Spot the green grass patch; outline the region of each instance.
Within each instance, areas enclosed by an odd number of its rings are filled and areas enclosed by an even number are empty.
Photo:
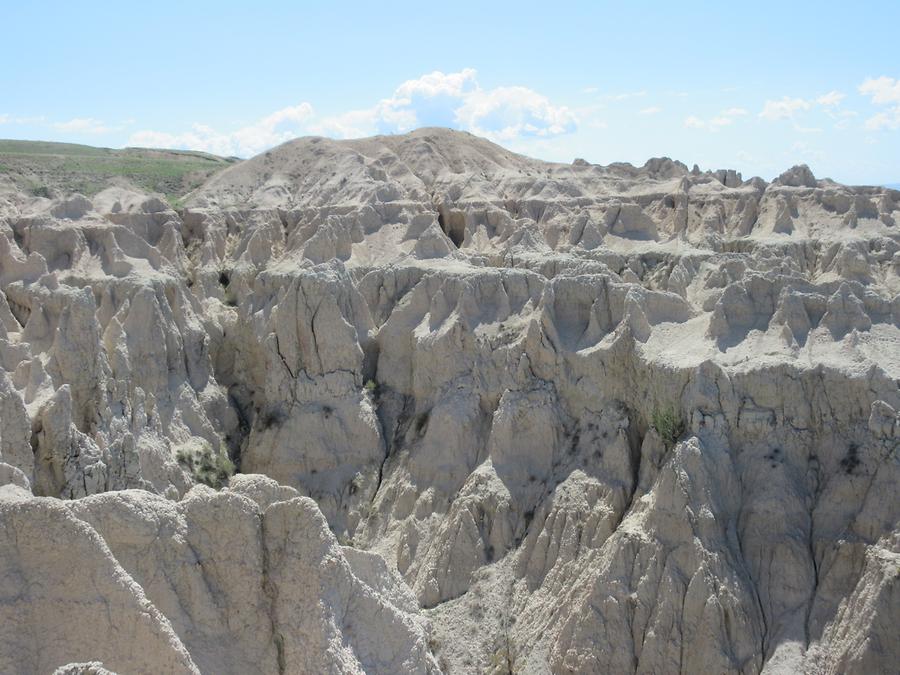
[[[0,163],[21,189],[27,190],[29,184],[42,185],[64,194],[77,191],[90,197],[112,184],[119,176],[144,191],[162,193],[172,204],[174,199],[179,205],[185,195],[198,187],[212,175],[236,163],[236,159],[219,157],[201,152],[136,148],[118,150],[73,144],[35,141],[0,140]]]
[[[220,489],[235,472],[235,467],[233,463],[224,452],[215,453],[208,441],[202,440],[187,443],[178,448],[176,455],[177,462],[188,469],[196,482],[204,484],[215,489]]]
[[[654,409],[651,415],[651,423],[653,427],[657,432],[668,450],[672,448],[685,432],[686,428],[685,422],[680,414],[672,405],[661,408]]]

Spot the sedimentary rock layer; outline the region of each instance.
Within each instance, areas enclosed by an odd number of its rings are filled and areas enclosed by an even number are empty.
[[[426,128],[408,135],[349,141],[299,139],[225,170],[190,195],[177,213],[159,198],[123,187],[48,201],[8,190],[0,201],[0,577],[0,670],[40,674],[70,664],[65,672],[317,673],[322,672],[891,672],[899,662],[900,476],[900,191],[842,186],[796,166],[770,183],[730,171],[702,172],[664,158],[643,165],[551,164],[523,157],[466,134]]]

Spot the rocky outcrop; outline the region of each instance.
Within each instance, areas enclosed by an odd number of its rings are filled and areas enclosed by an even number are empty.
[[[31,497],[18,488],[3,487],[3,555],[0,566],[5,581],[0,666],[7,672],[42,673],[67,663],[95,658],[116,672],[284,673],[289,672],[438,672],[427,646],[428,621],[418,616],[416,602],[398,576],[377,556],[339,546],[314,502],[266,478],[243,474],[229,489],[218,492],[199,486],[178,503],[139,490],[106,493],[69,502]],[[109,672],[81,663],[60,668],[64,672]],[[97,641],[97,633],[112,637]]]
[[[728,171],[704,173],[664,158],[642,166],[539,163],[463,133],[426,129],[411,134],[347,142],[301,138],[222,171],[174,211],[158,198],[119,188],[50,202],[13,194],[0,222],[0,476],[6,542],[0,548],[0,579],[6,579],[0,670],[23,672],[358,672],[889,672],[896,659],[898,504],[900,425],[900,193],[880,188],[849,188],[795,167],[770,183]],[[105,625],[119,637],[97,644],[80,627]]]

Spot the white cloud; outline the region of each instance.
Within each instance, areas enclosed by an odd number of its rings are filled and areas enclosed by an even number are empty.
[[[446,95],[460,97],[466,92],[477,87],[476,77],[477,73],[475,69],[465,68],[461,72],[445,74],[440,71],[435,71],[413,80],[407,80],[398,87],[395,92],[395,99],[410,99],[415,96],[434,97],[440,95]]]
[[[834,107],[840,105],[846,95],[837,91],[831,91],[816,98],[816,103],[824,107]]]
[[[565,106],[555,106],[544,96],[526,87],[516,86],[512,87],[500,87],[490,90],[477,89],[464,97],[462,105],[455,111],[455,117],[461,128],[497,140],[510,140],[523,136],[555,136],[574,130],[577,123],[574,113]]]
[[[433,72],[416,79],[405,81],[397,87],[391,97],[383,99],[370,108],[353,110],[321,119],[310,125],[310,132],[346,138],[366,136],[378,133],[406,132],[421,124],[420,115],[425,117],[425,124],[449,125],[453,121],[452,110],[464,98],[478,89],[475,69],[466,68],[456,73]],[[436,113],[440,119],[433,119]]]
[[[860,93],[871,97],[871,102],[876,105],[886,105],[893,104],[885,110],[879,112],[866,120],[865,128],[872,131],[900,129],[900,80],[884,76],[876,78],[867,78],[858,88]]]
[[[550,137],[570,132],[577,127],[578,115],[571,109],[553,104],[548,98],[526,87],[509,86],[484,89],[479,86],[475,69],[468,68],[449,74],[437,71],[401,83],[390,96],[379,101],[371,107],[351,110],[339,114],[317,117],[309,103],[283,109],[237,131],[223,132],[198,123],[181,134],[148,130],[136,132],[129,140],[130,145],[148,145],[205,150],[216,154],[248,156],[300,135],[311,133],[343,138],[405,132],[420,126],[446,126],[460,128],[495,140],[509,142],[517,139]]]
[[[855,111],[833,108],[826,108],[824,111],[826,115],[836,122],[834,124],[834,129],[841,130],[849,128],[850,124],[852,118],[857,117],[859,113]]]
[[[5,124],[9,122],[11,117],[7,114],[0,114],[0,124]]]
[[[68,121],[56,123],[52,125],[57,130],[76,133],[97,134],[101,134],[108,133],[115,130],[114,128],[106,125],[101,121],[91,118],[74,118]]]
[[[384,99],[371,108],[365,109],[353,110],[337,115],[325,117],[310,124],[308,130],[312,133],[340,138],[357,138],[382,133],[406,132],[418,126],[415,111],[405,108],[403,103],[398,103],[397,99]]]
[[[722,111],[717,115],[707,120],[696,116],[690,116],[684,120],[684,126],[697,129],[707,129],[714,132],[719,130],[734,123],[736,118],[745,116],[749,113],[745,109],[737,107],[733,107]]]
[[[650,106],[652,107],[645,108],[639,111],[639,114],[644,115],[654,115],[662,112],[662,108],[657,106]]]
[[[884,76],[876,78],[867,78],[858,88],[859,92],[864,95],[871,96],[872,103],[879,104],[900,103],[900,80]]]
[[[867,119],[865,123],[865,128],[872,131],[887,130],[895,130],[900,129],[900,106],[896,106],[884,112],[881,112]]]
[[[130,136],[128,144],[133,146],[179,148],[207,151],[215,154],[224,155],[250,156],[295,137],[303,132],[303,124],[313,117],[313,107],[308,103],[304,102],[297,105],[276,111],[252,124],[231,132],[220,132],[206,125],[194,124],[189,131],[175,134],[149,130],[138,131]]]
[[[763,110],[758,115],[765,119],[772,120],[793,119],[797,112],[808,110],[812,106],[809,102],[800,98],[792,98],[785,96],[780,101],[766,100]]]
[[[599,92],[599,88],[595,86],[594,86],[583,87],[582,92],[584,94],[595,94]]]
[[[612,94],[602,97],[606,100],[613,101],[622,101],[627,100],[633,98],[638,98],[643,97],[647,95],[647,90],[639,90],[641,91],[625,92],[616,94]]]
[[[391,97],[382,100],[370,108],[354,110],[315,121],[309,128],[312,132],[347,138],[383,133],[405,132],[420,126],[455,126],[492,139],[508,141],[521,137],[559,135],[573,130],[578,122],[575,113],[565,106],[555,106],[544,96],[526,87],[514,86],[482,89],[477,82],[477,72],[473,69],[465,69],[456,73],[433,72],[400,84]]]
[[[759,113],[759,117],[772,121],[788,120],[792,123],[795,130],[800,133],[820,133],[824,130],[820,127],[810,127],[801,125],[799,121],[800,113],[812,110],[817,105],[823,114],[836,121],[834,129],[846,129],[849,125],[848,118],[857,114],[852,111],[841,110],[840,107],[846,96],[843,92],[832,90],[813,99],[794,98],[786,96],[779,100],[767,100],[762,111]]]
[[[688,116],[684,121],[684,126],[690,128],[694,128],[701,129],[706,127],[706,122],[702,119],[696,116]]]

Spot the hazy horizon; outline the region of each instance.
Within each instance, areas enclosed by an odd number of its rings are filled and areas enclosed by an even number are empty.
[[[0,143],[11,141],[17,141],[35,143],[58,143],[66,145],[82,145],[86,147],[114,150],[128,149],[162,151],[199,152],[216,155],[203,150],[195,150],[187,148],[181,148],[157,146],[148,146],[128,145],[115,147],[111,146],[100,146],[83,143],[73,143],[66,141],[50,141],[42,139],[14,139],[0,138]],[[877,183],[859,184],[884,187],[900,190],[900,183],[885,183]],[[707,167],[699,166],[701,171],[714,171],[718,169],[736,169],[740,174],[740,169],[735,167]],[[236,155],[222,156],[243,161],[254,156],[241,157]],[[759,176],[768,181],[773,180],[778,174],[771,176]],[[746,180],[754,176],[747,174],[742,174],[742,178]],[[305,136],[299,136],[283,142],[287,143]],[[334,139],[351,141],[359,139],[360,138]],[[818,179],[831,178],[830,176],[817,176]],[[633,166],[641,166],[646,162],[639,162]],[[544,158],[536,156],[532,158],[543,160]],[[305,137],[323,137],[321,136],[309,135]],[[669,158],[679,161],[678,158]],[[654,158],[648,157],[646,161]],[[260,152],[265,152],[268,148]]]

